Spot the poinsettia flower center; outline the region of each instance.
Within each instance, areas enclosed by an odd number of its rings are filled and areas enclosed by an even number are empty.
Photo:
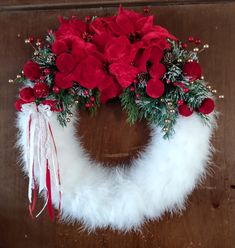
[[[129,34],[128,37],[128,38],[131,44],[132,43],[133,44],[134,43],[141,40],[142,36],[140,32],[133,32]]]

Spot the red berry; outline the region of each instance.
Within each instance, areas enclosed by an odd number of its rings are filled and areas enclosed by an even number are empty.
[[[138,92],[136,95],[136,99],[140,99],[140,94]]]
[[[34,42],[34,38],[35,37],[31,36],[28,38],[29,42],[29,43],[33,43]]]
[[[34,95],[38,98],[43,98],[47,96],[49,92],[49,88],[48,87],[45,83],[41,82],[37,82],[37,84],[36,82],[33,89],[34,91]]]
[[[166,81],[167,85],[168,84],[171,82],[168,78]]]
[[[190,36],[188,38],[189,43],[190,42],[194,42],[194,37]]]
[[[91,96],[90,99],[91,102],[94,102],[95,101],[95,97],[93,96]]]
[[[130,91],[133,92],[135,91],[135,89],[132,85],[132,87],[130,87]]]
[[[44,74],[47,75],[51,74],[50,73],[50,69],[49,68],[45,68],[44,70]]]
[[[90,108],[91,106],[91,104],[90,103],[86,103],[85,106],[86,108]]]
[[[180,105],[184,104],[184,101],[181,99],[178,100],[178,105]]]
[[[182,43],[181,45],[183,49],[186,49],[188,46],[188,44],[186,43]]]
[[[144,6],[144,13],[146,13],[146,14],[150,12],[150,8],[146,6],[145,8]]]
[[[189,90],[188,88],[184,88],[183,90],[186,94]]]
[[[45,76],[40,76],[40,80],[43,81],[45,80]]]
[[[139,82],[138,81],[137,79],[133,79],[135,80],[133,81],[135,84]]]
[[[91,103],[90,106],[92,109],[94,107],[94,103]]]
[[[54,85],[52,89],[55,94],[58,94],[60,91],[59,87],[55,86]]]
[[[86,97],[89,93],[88,90],[84,90],[84,92],[83,92]]]
[[[201,40],[197,38],[195,41],[195,44],[201,44]]]
[[[91,18],[90,16],[86,16],[85,19],[86,22],[88,22],[92,19]]]

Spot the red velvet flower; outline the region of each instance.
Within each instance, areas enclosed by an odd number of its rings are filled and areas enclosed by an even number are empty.
[[[198,79],[202,76],[202,70],[199,63],[198,63],[194,61],[192,62],[186,62],[183,67],[183,73],[190,81],[190,82],[194,81]]]
[[[73,85],[72,75],[67,75],[63,73],[59,72],[57,72],[55,73],[55,77],[54,82],[55,80],[55,85],[61,89],[67,89],[72,87]]]
[[[56,60],[56,65],[59,71],[63,73],[70,73],[73,69],[75,65],[75,61],[72,55],[67,53],[63,53],[59,55]]]
[[[26,88],[22,88],[19,93],[21,100],[22,100],[26,103],[29,103],[34,101],[34,90],[30,87],[24,87]]]
[[[15,108],[17,111],[21,111],[22,109],[22,105],[26,103],[26,102],[21,99],[19,99],[15,101]]]
[[[146,89],[146,93],[152,98],[157,98],[161,97],[164,93],[164,85],[161,80],[160,80],[156,78],[154,79],[150,79],[147,83]]]
[[[35,97],[40,98],[44,98],[48,95],[49,91],[49,89],[47,85],[45,83],[41,82],[37,82],[37,84],[36,82],[33,88]]]
[[[188,104],[183,104],[179,106],[178,109],[180,115],[187,117],[191,115],[192,115],[193,111],[193,110],[190,109],[187,105]]]
[[[200,107],[199,108],[199,112],[206,115],[211,113],[214,109],[215,108],[215,104],[213,100],[214,99],[208,98],[207,98],[203,100]]]
[[[65,41],[61,40],[56,40],[52,45],[52,52],[57,55],[61,54],[62,53],[66,53],[68,51],[68,47]]]
[[[24,74],[27,78],[33,81],[40,78],[41,74],[41,70],[38,64],[34,62],[31,60],[29,60],[24,66],[23,68]]]

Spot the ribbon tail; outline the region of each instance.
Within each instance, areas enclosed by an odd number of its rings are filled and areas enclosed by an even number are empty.
[[[48,165],[48,161],[47,159],[46,172],[46,179],[47,193],[48,201],[47,205],[48,213],[52,221],[54,220],[54,214],[52,205],[52,201],[51,186],[51,179],[50,170]]]

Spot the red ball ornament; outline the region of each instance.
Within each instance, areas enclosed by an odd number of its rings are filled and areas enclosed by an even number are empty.
[[[202,70],[200,64],[197,62],[193,61],[191,62],[186,62],[183,67],[183,73],[190,81],[191,82],[196,80],[200,78],[201,78],[202,74]]]
[[[164,85],[161,80],[157,79],[150,79],[147,84],[146,89],[146,93],[152,98],[157,98],[161,97],[164,93],[165,90]]]
[[[34,101],[34,92],[33,88],[29,87],[26,87],[21,89],[19,94],[21,99],[22,100],[26,103],[29,103]]]
[[[22,105],[26,103],[27,102],[25,102],[21,99],[19,99],[15,101],[15,108],[17,111],[21,111],[22,109]]]
[[[36,82],[33,89],[34,91],[34,95],[38,98],[44,98],[48,95],[49,91],[49,89],[47,85],[45,83],[41,82],[37,82],[37,84]]]
[[[55,94],[58,94],[60,92],[60,88],[56,86],[52,86],[54,87],[52,89]]]
[[[31,60],[29,60],[24,66],[23,71],[25,76],[32,81],[39,79],[41,75],[41,70],[38,64]]]
[[[191,115],[192,115],[193,111],[193,110],[190,109],[187,105],[188,104],[183,104],[179,106],[178,109],[180,115],[187,117]]]
[[[212,113],[215,107],[215,104],[213,100],[214,99],[208,98],[207,98],[203,100],[200,107],[199,108],[199,112],[206,115],[211,113],[211,111]]]

